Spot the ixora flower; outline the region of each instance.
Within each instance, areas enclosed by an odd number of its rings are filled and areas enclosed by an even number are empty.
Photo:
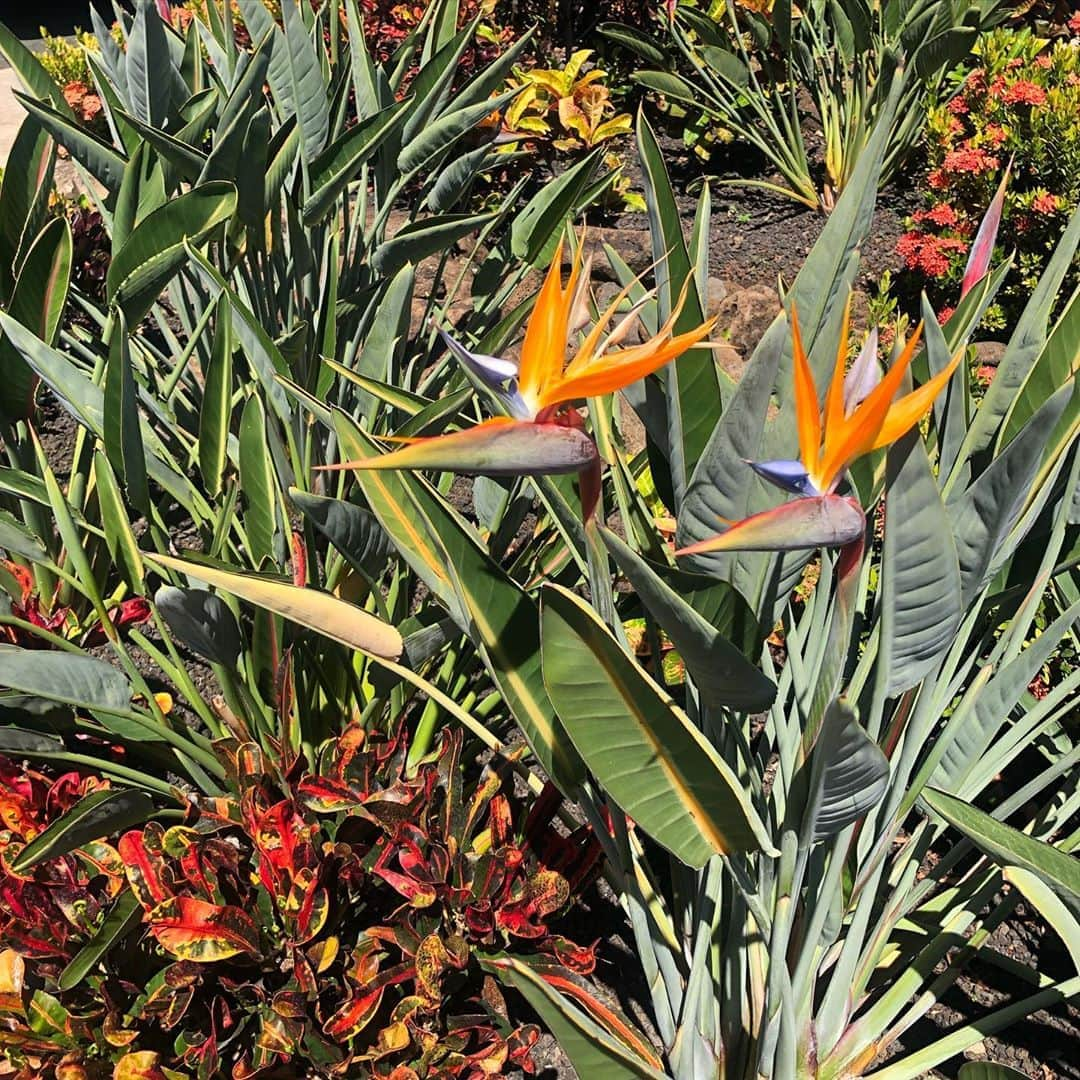
[[[872,331],[850,371],[845,373],[850,309],[849,297],[832,379],[821,408],[811,368],[803,345],[795,306],[790,315],[793,342],[794,396],[800,459],[747,463],[766,481],[800,498],[737,522],[724,532],[677,551],[679,555],[736,550],[803,550],[826,546],[842,546],[862,539],[866,517],[856,499],[835,494],[846,469],[857,458],[893,443],[921,420],[948,382],[964,354],[961,348],[947,365],[918,389],[895,399],[921,338],[921,324],[883,377],[877,366],[877,333]]]
[[[619,308],[637,282],[627,286],[614,299],[567,361],[569,339],[589,322],[589,263],[582,264],[583,233],[565,286],[561,269],[563,246],[561,240],[529,318],[518,362],[472,352],[441,330],[443,339],[462,365],[500,401],[509,416],[494,417],[468,429],[441,436],[411,440],[403,447],[381,456],[330,467],[341,469],[428,469],[499,476],[578,473],[598,465],[597,450],[572,403],[619,390],[648,375],[699,344],[709,335],[715,320],[709,320],[691,330],[675,335],[674,328],[685,301],[687,286],[658,334],[641,344],[619,347],[635,324],[641,307],[653,294],[649,293],[608,330]]]

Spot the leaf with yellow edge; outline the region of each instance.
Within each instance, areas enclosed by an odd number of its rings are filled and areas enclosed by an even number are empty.
[[[153,909],[147,917],[152,933],[165,950],[180,959],[203,963],[209,963],[244,953],[258,955],[258,932],[252,920],[241,908],[231,905],[221,906],[189,896],[176,896],[167,899]]]
[[[567,589],[551,585],[542,590],[541,615],[543,678],[560,719],[583,760],[621,809],[655,840],[688,866],[701,867],[714,855],[740,851],[773,851],[770,839],[741,782],[702,734],[630,657],[588,606]]]
[[[163,555],[145,555],[148,560],[228,592],[246,601],[323,635],[348,647],[385,659],[398,660],[403,650],[403,640],[397,630],[369,613],[330,594],[251,574],[223,570],[213,566]]]

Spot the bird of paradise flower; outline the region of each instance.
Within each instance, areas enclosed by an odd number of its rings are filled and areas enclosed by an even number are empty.
[[[500,402],[508,415],[490,418],[466,430],[413,441],[377,458],[345,462],[331,469],[432,469],[494,476],[584,474],[599,470],[598,451],[575,406],[577,401],[614,392],[648,376],[691,349],[703,346],[715,323],[714,318],[679,334],[674,331],[685,304],[690,282],[685,285],[670,315],[656,333],[641,344],[622,345],[654,291],[648,292],[614,323],[620,308],[639,282],[639,277],[620,291],[566,360],[572,337],[589,322],[590,260],[583,260],[584,230],[578,239],[568,280],[564,285],[562,272],[563,242],[559,243],[528,321],[518,361],[472,352],[442,329],[439,334],[457,359]],[[595,498],[583,495],[588,518]]]

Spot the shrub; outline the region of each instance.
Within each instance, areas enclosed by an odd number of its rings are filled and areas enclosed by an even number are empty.
[[[921,185],[925,206],[914,214],[897,247],[907,266],[937,299],[951,295],[958,286],[978,218],[990,201],[1006,167],[1012,163],[998,243],[1002,252],[1016,251],[1016,266],[988,315],[987,326],[1000,329],[1010,324],[1038,281],[1069,216],[1080,200],[1080,37],[1050,45],[1027,31],[996,30],[982,38],[978,49],[980,65],[964,74],[958,93],[930,109],[927,130],[927,169]],[[1066,283],[1080,281],[1080,266],[1074,264]]]

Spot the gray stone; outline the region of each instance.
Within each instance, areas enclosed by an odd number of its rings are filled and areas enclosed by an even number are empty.
[[[996,368],[1005,354],[1006,348],[1005,344],[997,341],[982,341],[973,343],[974,357],[974,367],[988,366]]]
[[[748,358],[769,326],[781,310],[779,297],[775,290],[762,286],[753,286],[748,288],[738,288],[729,290],[718,305],[715,313],[718,317],[716,334],[736,349],[744,358]]]

